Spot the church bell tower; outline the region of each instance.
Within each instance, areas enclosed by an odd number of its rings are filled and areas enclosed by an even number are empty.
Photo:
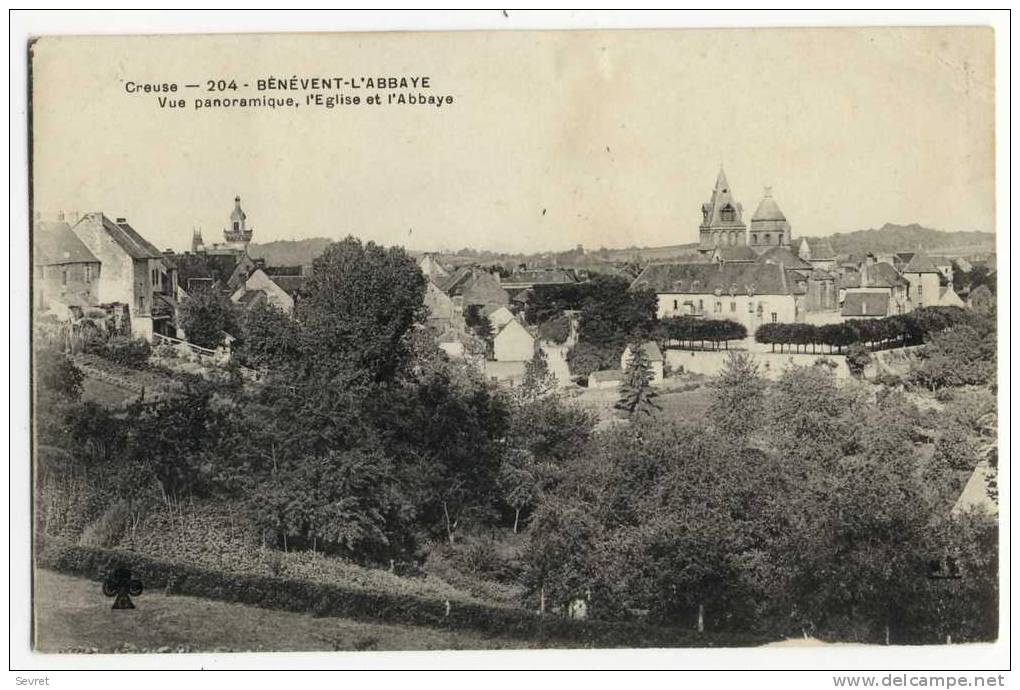
[[[723,169],[721,167],[709,202],[702,205],[703,219],[699,229],[699,252],[708,253],[719,247],[747,246],[746,226],[742,220],[742,205],[735,202]]]
[[[230,216],[230,225],[224,231],[224,236],[228,247],[241,251],[245,251],[252,238],[253,233],[253,229],[246,226],[246,215],[241,207],[241,200],[239,196],[235,196],[235,206]]]

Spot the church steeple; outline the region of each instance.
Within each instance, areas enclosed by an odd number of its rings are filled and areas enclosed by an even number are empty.
[[[734,201],[723,167],[720,167],[710,201],[702,205],[703,220],[700,226],[700,242],[699,249],[706,252],[718,247],[746,245],[746,227],[742,219],[742,206]]]
[[[253,229],[246,228],[246,215],[241,206],[241,201],[239,196],[235,196],[235,206],[230,216],[230,225],[224,231],[224,236],[228,246],[239,249],[244,250],[252,239]]]

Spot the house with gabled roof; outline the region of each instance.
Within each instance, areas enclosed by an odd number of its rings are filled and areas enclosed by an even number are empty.
[[[854,270],[845,270],[837,282],[840,305],[845,305],[847,299],[853,294],[868,293],[879,293],[887,295],[886,303],[889,315],[903,313],[911,308],[908,297],[909,282],[888,262],[878,261],[873,254],[868,254]],[[853,309],[857,309],[861,303],[861,298],[855,298]],[[871,306],[874,307],[879,303],[872,298]]]
[[[438,286],[452,299],[457,308],[464,309],[473,305],[484,305],[491,304],[508,305],[510,301],[509,295],[506,290],[502,288],[499,277],[488,271],[475,267],[460,267],[448,277],[437,282]]]
[[[913,307],[918,308],[936,305],[940,298],[940,280],[941,272],[924,252],[919,251],[913,254],[910,259],[901,270],[902,277],[908,282],[907,297]]]
[[[231,296],[231,301],[244,307],[250,309],[259,304],[265,303],[278,309],[289,315],[293,313],[295,303],[293,298],[282,288],[261,268],[256,268],[247,278],[243,284],[237,288]]]
[[[658,345],[653,341],[647,341],[640,345],[641,350],[648,360],[652,375],[651,383],[654,385],[659,385],[663,382],[664,376],[664,357]],[[624,350],[621,356],[621,371],[625,372],[634,356],[631,346],[629,344]]]
[[[150,340],[156,328],[155,321],[167,321],[171,318],[158,310],[153,311],[155,295],[162,283],[161,274],[165,270],[162,253],[129,224],[125,218],[109,219],[101,211],[84,214],[70,229],[102,264],[97,290],[97,299],[100,304],[122,303],[127,305],[132,335]]]
[[[829,240],[824,238],[802,237],[791,241],[791,250],[803,260],[811,264],[815,268],[830,272],[837,268],[837,256]]]
[[[534,356],[536,348],[536,337],[530,332],[516,319],[510,319],[493,337],[493,359],[502,362],[512,361],[525,362],[529,360]]]
[[[69,318],[69,308],[98,305],[98,286],[102,266],[100,261],[71,230],[70,225],[62,220],[51,222],[38,220],[34,223],[32,247],[33,287],[33,302],[38,312],[53,311],[63,319]]]

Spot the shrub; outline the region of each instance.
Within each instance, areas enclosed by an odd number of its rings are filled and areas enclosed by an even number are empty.
[[[142,339],[131,339],[120,336],[115,336],[106,341],[98,354],[115,363],[132,368],[143,368],[152,353],[149,343]]]
[[[731,646],[760,644],[768,638],[753,635],[737,636],[696,635],[688,631],[622,622],[576,621],[538,615],[530,610],[497,607],[467,602],[449,603],[442,599],[427,599],[412,595],[355,590],[341,583],[329,584],[261,575],[243,575],[153,559],[131,552],[70,545],[48,540],[38,554],[37,565],[68,574],[100,580],[113,568],[126,567],[143,582],[147,592],[165,590],[169,593],[201,597],[274,609],[364,620],[425,625],[456,629],[471,629],[540,643],[547,640],[563,641],[586,646],[626,646],[631,647],[664,646]]]
[[[153,349],[152,354],[157,357],[165,359],[175,359],[178,355],[177,347],[173,344],[168,342],[162,342]]]

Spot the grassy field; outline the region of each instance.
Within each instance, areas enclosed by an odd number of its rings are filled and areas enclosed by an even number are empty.
[[[666,384],[657,389],[658,395],[656,401],[662,409],[658,414],[665,418],[679,420],[695,421],[702,419],[711,400],[712,390],[702,380],[700,387],[693,390],[678,390],[676,388],[692,384],[695,379],[667,379]],[[597,414],[602,422],[618,416],[613,407],[620,397],[619,391],[616,387],[586,389],[576,395],[572,400]]]
[[[311,615],[286,612],[183,596],[168,596],[160,592],[145,592],[134,600],[136,610],[111,610],[112,600],[103,595],[99,583],[39,568],[35,578],[35,647],[38,652],[54,653],[264,651],[407,650],[525,648],[531,646],[525,641],[424,627],[367,623],[338,618],[316,618]]]

